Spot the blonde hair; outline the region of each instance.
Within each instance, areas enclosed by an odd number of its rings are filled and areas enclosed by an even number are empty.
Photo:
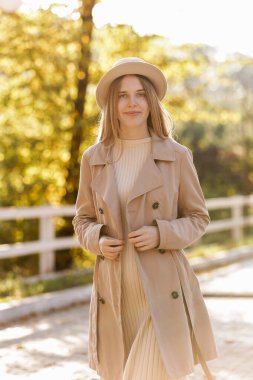
[[[118,95],[119,89],[123,76],[121,76],[113,81],[109,87],[107,103],[106,104],[104,110],[101,111],[101,117],[99,121],[99,132],[97,140],[104,143],[108,147],[112,146],[119,137],[119,131],[120,127],[117,113]],[[147,101],[150,111],[147,122],[148,127],[152,129],[156,135],[164,139],[168,137],[172,137],[172,133],[173,125],[172,120],[167,110],[163,107],[151,82],[146,77],[139,75],[135,75],[140,81],[145,91]]]

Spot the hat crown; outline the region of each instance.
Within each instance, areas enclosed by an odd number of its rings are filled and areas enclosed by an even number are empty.
[[[97,103],[100,108],[104,107],[106,103],[110,86],[112,82],[116,79],[125,75],[141,75],[145,77],[152,83],[160,101],[165,95],[167,87],[167,83],[166,79],[164,75],[158,67],[141,59],[137,57],[123,57],[114,63],[111,69],[105,73],[98,83],[96,91],[96,97]]]
[[[113,68],[122,64],[130,63],[134,62],[135,64],[135,62],[146,63],[145,61],[139,58],[135,57],[125,57],[123,58],[122,58],[115,62],[112,67],[113,67]]]

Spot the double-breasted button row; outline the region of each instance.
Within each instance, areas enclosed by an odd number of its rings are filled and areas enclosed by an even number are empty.
[[[103,304],[105,304],[105,302],[104,298],[99,295],[98,296],[98,301]]]
[[[104,210],[101,208],[98,209],[98,210],[100,214],[104,214]]]
[[[153,210],[154,209],[158,209],[159,205],[159,202],[154,202],[152,205]]]

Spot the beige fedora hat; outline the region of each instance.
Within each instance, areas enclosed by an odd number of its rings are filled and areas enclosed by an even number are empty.
[[[117,78],[124,75],[137,74],[147,77],[153,85],[160,100],[162,100],[166,93],[167,87],[167,83],[166,79],[164,75],[158,67],[143,60],[139,58],[135,57],[125,57],[115,62],[111,69],[101,78],[97,86],[96,93],[96,100],[99,107],[102,108],[105,106],[109,88],[112,82]]]

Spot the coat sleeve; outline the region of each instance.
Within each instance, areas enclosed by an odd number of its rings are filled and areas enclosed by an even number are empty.
[[[91,174],[91,170],[88,158],[88,151],[83,153],[80,168],[80,173],[79,186],[77,198],[76,203],[76,214],[72,222],[76,234],[79,242],[82,247],[90,252],[98,255],[102,255],[99,246],[99,239],[101,230],[104,225],[97,223],[97,219],[95,209],[94,201],[91,186],[92,177]]]
[[[159,249],[184,249],[198,239],[203,235],[210,220],[202,190],[199,182],[197,173],[194,165],[191,151],[188,149],[182,153],[180,168],[179,193],[178,198],[178,218],[174,220],[156,220],[160,235],[160,240]]]

